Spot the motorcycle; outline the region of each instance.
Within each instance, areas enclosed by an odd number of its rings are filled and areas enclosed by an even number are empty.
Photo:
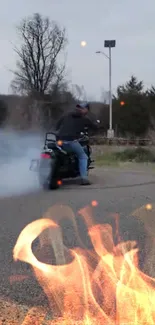
[[[76,178],[80,176],[79,169],[79,164],[78,159],[75,153],[69,150],[66,151],[63,147],[63,141],[57,140],[57,136],[55,132],[46,133],[45,141],[43,149],[39,161],[33,160],[30,167],[30,170],[34,170],[32,165],[37,162],[37,167],[34,169],[38,171],[39,182],[42,188],[50,190],[59,188],[62,183],[62,179]],[[89,143],[89,138],[88,133],[86,128],[83,133],[82,131],[78,140],[83,147],[85,152],[88,157],[88,165],[87,170],[93,169],[92,163],[94,162],[91,157],[92,150]]]

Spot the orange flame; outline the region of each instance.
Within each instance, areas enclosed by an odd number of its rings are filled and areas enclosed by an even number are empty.
[[[135,241],[121,242],[114,247],[112,228],[109,224],[101,225],[94,225],[91,215],[91,206],[80,210],[80,213],[84,218],[93,247],[93,251],[78,248],[74,249],[67,249],[63,243],[61,231],[57,222],[50,219],[50,215],[46,214],[46,218],[37,220],[26,226],[19,236],[13,251],[14,259],[29,263],[33,268],[36,277],[48,298],[52,312],[53,320],[48,324],[63,325],[93,325],[97,322],[104,325],[151,325],[155,324],[155,280],[141,272],[138,267],[138,251]],[[42,237],[42,232],[48,230],[49,240],[56,257],[57,265],[46,264],[39,261],[32,252],[31,246],[33,241],[39,236],[42,244],[47,237]],[[67,256],[71,258],[67,263]]]

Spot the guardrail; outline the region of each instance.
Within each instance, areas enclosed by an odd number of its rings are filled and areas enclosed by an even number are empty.
[[[143,138],[135,139],[117,138],[110,139],[106,137],[101,137],[103,136],[97,137],[94,136],[90,138],[90,143],[96,145],[108,145],[125,146],[151,146],[155,145],[155,141],[154,143],[151,139],[141,139]]]

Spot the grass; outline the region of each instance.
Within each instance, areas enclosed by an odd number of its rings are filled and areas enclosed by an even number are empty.
[[[98,166],[104,166],[102,165],[111,166],[121,166],[122,164],[129,165],[137,163],[140,164],[151,164],[155,163],[155,154],[148,149],[140,147],[136,148],[128,148],[120,152],[121,151],[111,152],[105,152],[105,154],[99,155],[98,154],[95,158],[95,161]]]
[[[107,154],[97,155],[95,158],[95,164],[99,166],[105,165],[109,166],[110,165],[112,166],[115,165],[113,166],[118,165],[119,167],[119,161],[115,159],[114,160],[114,156],[113,153],[105,153]]]

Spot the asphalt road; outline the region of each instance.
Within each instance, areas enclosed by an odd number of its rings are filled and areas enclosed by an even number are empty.
[[[89,187],[81,187],[77,184],[71,183],[66,183],[63,187],[56,191],[48,192],[39,191],[35,193],[31,193],[24,195],[0,199],[0,292],[1,296],[6,296],[21,303],[31,305],[38,303],[46,303],[41,289],[33,276],[31,269],[27,264],[19,262],[14,262],[12,256],[12,251],[18,236],[23,228],[32,221],[41,218],[50,206],[57,204],[61,205],[63,204],[68,205],[73,209],[79,230],[80,235],[85,244],[89,247],[90,243],[86,231],[86,229],[78,212],[80,208],[90,205],[92,200],[97,200],[98,206],[94,208],[95,223],[99,223],[110,222],[114,228],[112,213],[119,213],[120,217],[120,232],[123,239],[132,239],[137,240],[141,251],[140,258],[141,265],[143,265],[145,256],[144,249],[146,234],[143,223],[140,219],[131,216],[132,211],[139,208],[144,205],[155,202],[155,173],[147,169],[139,171],[131,171],[105,168],[93,171],[92,176],[93,184]],[[74,231],[71,223],[67,220],[67,216],[64,216],[61,223],[63,229],[64,241],[67,246],[72,247],[78,245]],[[16,275],[27,275],[30,277],[22,281],[16,281],[10,284],[10,277]],[[42,252],[42,256],[46,261],[46,255],[50,252]]]

